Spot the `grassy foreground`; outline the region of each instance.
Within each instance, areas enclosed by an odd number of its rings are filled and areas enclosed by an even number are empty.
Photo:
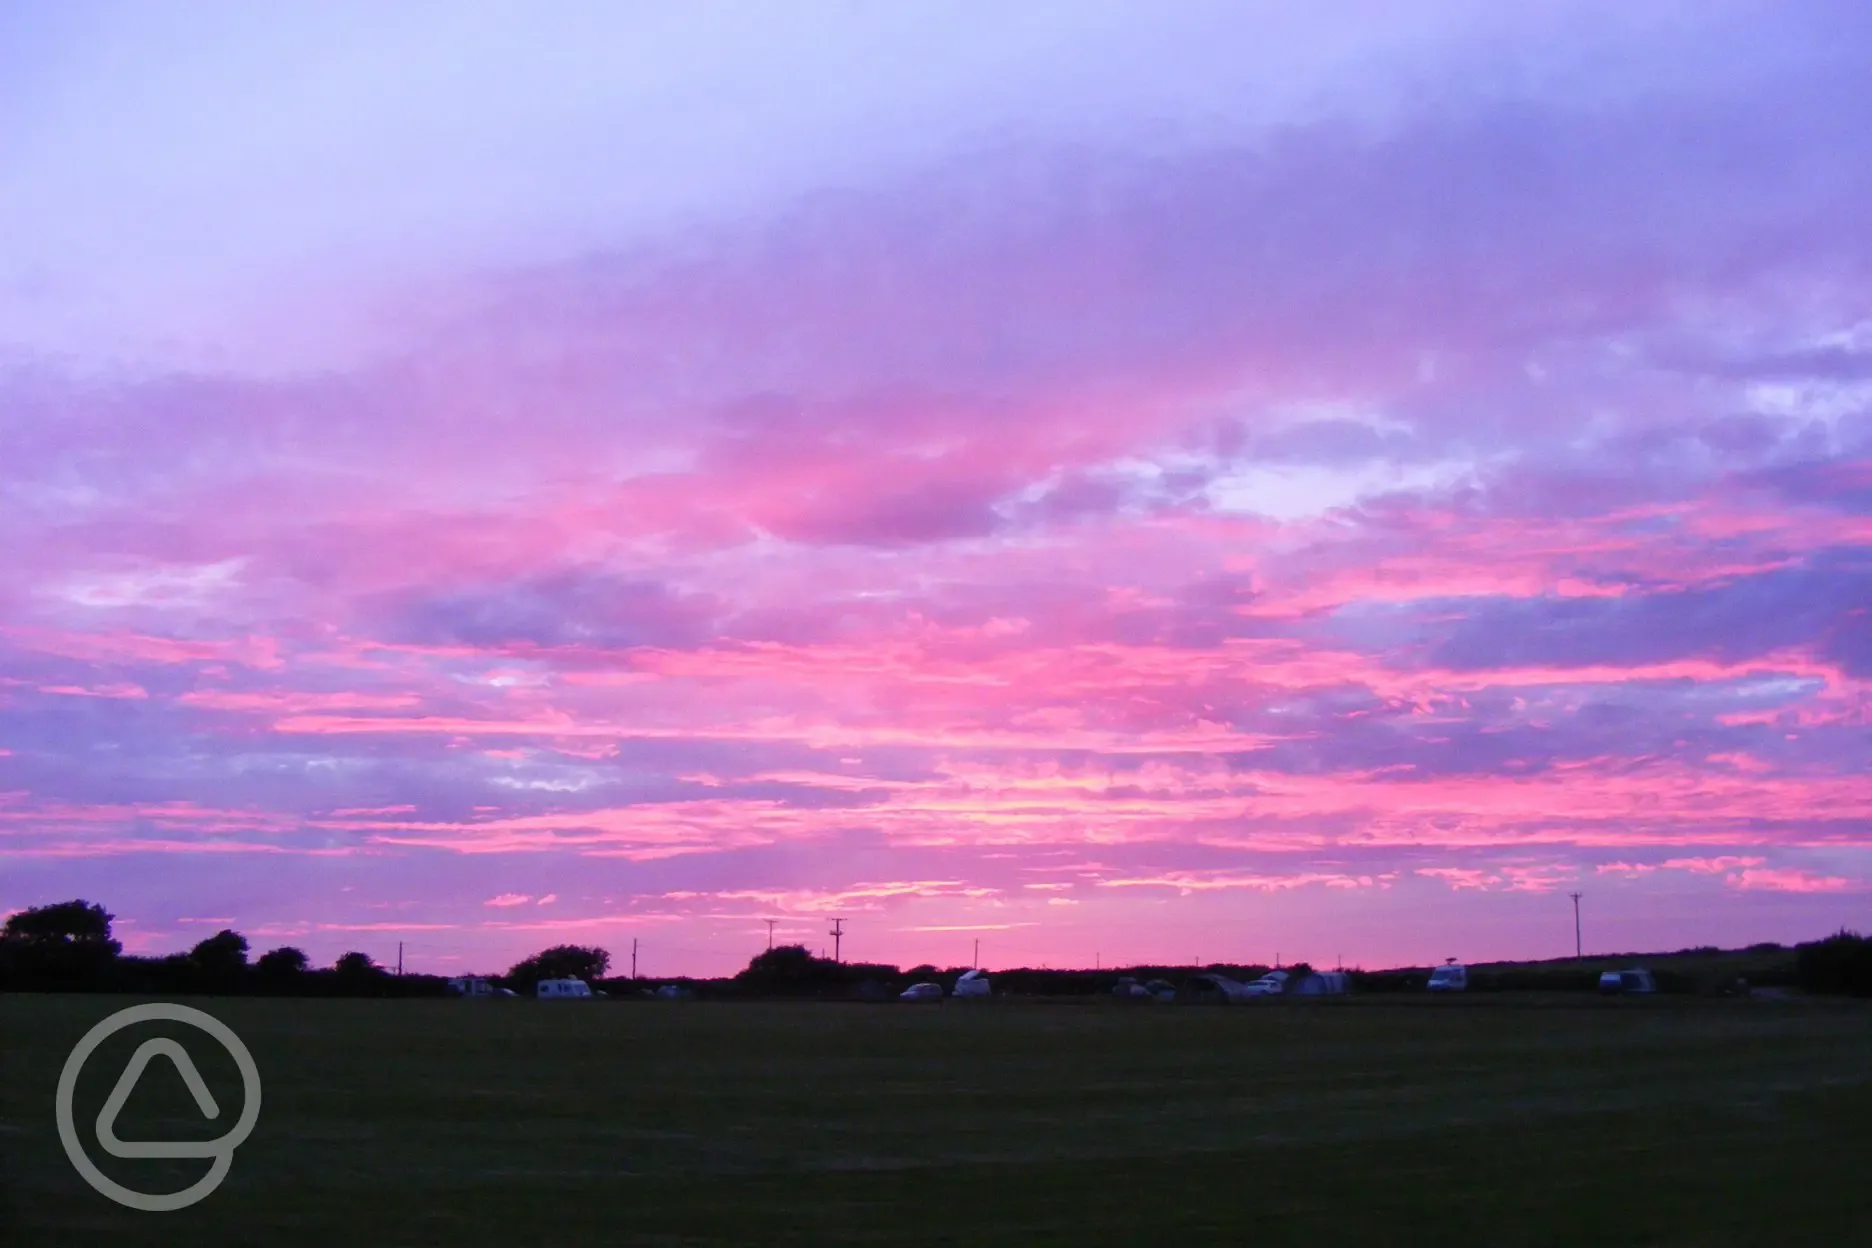
[[[1125,1004],[947,1003],[939,1007],[729,1003],[196,1000],[246,1041],[265,1080],[262,1118],[220,1191],[187,1211],[152,1215],[121,1209],[85,1187],[64,1157],[54,1129],[53,1092],[67,1052],[89,1027],[131,1000],[96,996],[0,996],[0,1242],[27,1244],[868,1244],[1051,1245],[1236,1243],[1715,1244],[1872,1244],[1872,1012],[1863,1003],[1401,998],[1217,1008]],[[79,1131],[106,1172],[145,1190],[177,1190],[205,1171],[206,1162],[113,1161],[97,1149],[91,1125],[135,1044],[168,1031],[188,1046],[223,1109],[219,1123],[206,1124],[165,1060],[152,1065],[118,1123],[123,1139],[219,1136],[241,1107],[233,1065],[200,1033],[159,1027],[118,1034],[88,1063],[77,1101]]]

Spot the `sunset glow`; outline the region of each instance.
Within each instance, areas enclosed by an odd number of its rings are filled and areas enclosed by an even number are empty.
[[[1571,954],[1576,890],[1589,948],[1611,951],[1806,939],[1872,919],[1872,11],[1861,3],[1250,5],[1180,5],[324,6],[299,10],[43,4],[0,12],[0,912],[81,895],[111,907],[128,952],[179,949],[224,925],[329,960],[351,948],[437,972],[496,968],[561,939],[640,949],[646,973],[732,973],[775,934],[870,961],[1004,966],[1297,959],[1371,966]]]

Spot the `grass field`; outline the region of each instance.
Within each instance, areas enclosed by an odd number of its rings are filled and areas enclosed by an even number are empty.
[[[728,1003],[199,1000],[245,1039],[264,1077],[264,1112],[222,1189],[188,1211],[136,1214],[96,1196],[68,1165],[55,1134],[52,1094],[67,1051],[124,997],[0,996],[4,1244],[884,1244],[1048,1245],[1245,1243],[1646,1244],[1872,1244],[1872,1008],[1847,1002],[1548,999],[1526,996],[1443,1000],[1398,998],[1238,1007],[990,1002],[935,1007]],[[124,1139],[219,1135],[241,1103],[231,1067],[199,1033],[180,1031],[225,1109],[220,1125],[206,1125],[166,1064],[154,1065],[119,1122]],[[151,1031],[110,1041],[86,1068],[76,1116],[84,1139],[131,1048]],[[93,1151],[112,1175],[173,1191],[204,1172],[205,1162],[116,1162]]]

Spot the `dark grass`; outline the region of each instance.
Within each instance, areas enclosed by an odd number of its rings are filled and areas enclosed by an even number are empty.
[[[119,997],[0,997],[4,1244],[1186,1244],[1191,1243],[1872,1244],[1872,1007],[1856,1003],[1504,997],[1275,1003],[1254,1007],[949,1002],[939,1007],[730,1003],[201,1000],[249,1043],[265,1079],[265,1112],[223,1189],[195,1208],[166,1216],[125,1212],[89,1191],[66,1163],[52,1127],[52,1094],[66,1051],[91,1024],[130,1001]],[[160,1062],[123,1117],[125,1138],[212,1134]],[[81,1091],[79,1123],[89,1125],[139,1033],[101,1051]],[[179,1188],[206,1163],[110,1162],[111,1173],[150,1176],[169,1166]],[[227,1068],[202,1062],[230,1118],[239,1102]]]

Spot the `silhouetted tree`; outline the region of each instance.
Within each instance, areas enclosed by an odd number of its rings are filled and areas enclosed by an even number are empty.
[[[368,954],[352,951],[339,956],[334,965],[335,972],[343,977],[354,978],[367,977],[382,973],[381,969]]]
[[[225,929],[198,943],[189,954],[190,961],[204,974],[214,979],[225,980],[237,977],[246,968],[249,945],[245,937],[229,929]]]
[[[602,977],[610,962],[609,952],[603,948],[571,945],[561,945],[544,950],[514,965],[505,977],[518,989],[529,991],[542,979],[577,978],[588,982]]]
[[[280,980],[289,979],[305,972],[309,965],[309,959],[302,950],[291,946],[275,948],[261,955],[256,962],[256,968],[262,976],[270,980]]]
[[[38,945],[108,944],[117,952],[121,947],[111,940],[111,926],[115,916],[109,913],[100,905],[79,900],[28,908],[8,917],[4,926],[4,937]]]
[[[755,956],[744,970],[735,976],[735,983],[747,992],[766,995],[805,995],[831,993],[869,981],[885,985],[899,976],[897,967],[859,963],[840,963],[813,955],[804,945],[776,946]]]
[[[8,917],[0,935],[0,977],[43,986],[96,986],[104,980],[121,952],[121,944],[111,937],[112,916],[100,905],[80,900],[29,908]]]

